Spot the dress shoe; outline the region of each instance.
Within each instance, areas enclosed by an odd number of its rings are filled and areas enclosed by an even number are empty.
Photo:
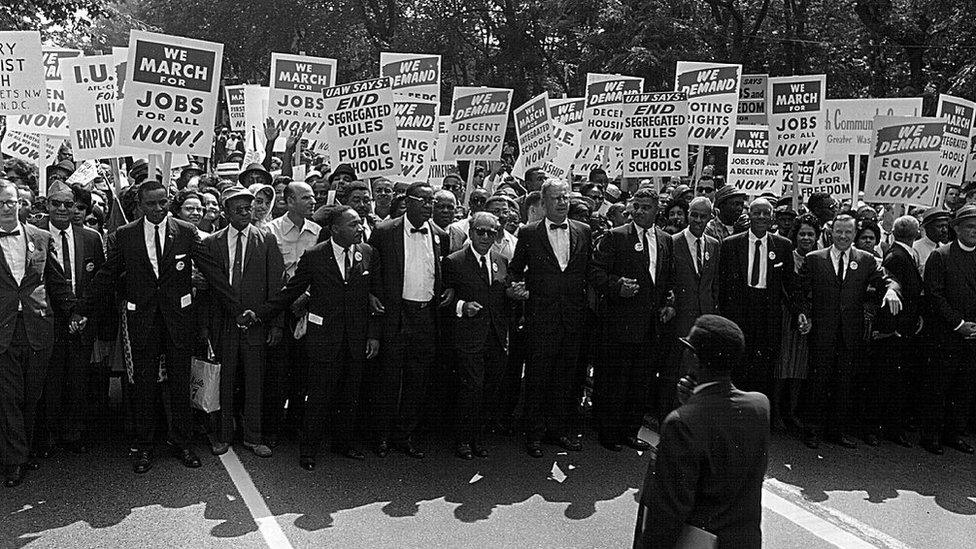
[[[380,441],[376,446],[374,450],[377,456],[381,458],[385,458],[389,452],[389,444],[385,441]]]
[[[245,441],[243,444],[245,448],[250,449],[256,456],[264,458],[268,458],[273,455],[272,450],[267,446],[263,444],[259,443],[250,443]]]
[[[421,459],[425,457],[425,453],[414,446],[411,441],[407,440],[395,444],[396,448],[408,456],[417,459]]]
[[[75,454],[83,455],[89,453],[89,448],[85,442],[80,440],[75,441],[66,442],[62,445],[71,452]]]
[[[488,454],[485,443],[472,443],[472,452],[476,457],[483,458],[487,457]]]
[[[211,451],[213,455],[218,456],[225,454],[229,450],[230,446],[228,443],[222,442],[214,442],[211,446]]]
[[[456,447],[455,455],[458,457],[465,460],[469,460],[473,459],[473,454],[472,449],[470,444],[466,443],[459,443]]]
[[[976,449],[965,440],[963,438],[956,436],[958,437],[950,437],[942,440],[942,444],[961,452],[968,454],[973,454]]]
[[[849,449],[857,449],[857,444],[855,440],[847,435],[843,433],[835,433],[828,435],[827,440],[830,442]]]
[[[200,460],[196,454],[190,448],[180,448],[176,450],[176,456],[183,465],[188,468],[198,468],[202,465]]]
[[[623,450],[623,445],[617,442],[606,439],[600,439],[601,446],[610,451],[615,452],[619,452]]]
[[[582,445],[580,441],[575,439],[570,438],[565,436],[562,436],[555,439],[554,443],[559,446],[568,451],[582,451]]]
[[[316,461],[314,457],[300,457],[299,463],[300,467],[308,471],[312,471],[315,469]]]
[[[541,442],[537,441],[531,441],[526,444],[526,450],[529,455],[534,458],[539,458],[543,457],[543,451],[541,446]]]
[[[641,451],[645,451],[649,450],[651,445],[647,442],[637,437],[629,437],[624,440],[624,444],[629,447],[635,450]]]
[[[151,469],[153,465],[152,452],[145,450],[137,450],[131,454],[132,458],[132,466],[134,473],[141,474],[145,473]]]
[[[16,465],[6,467],[4,485],[8,488],[16,487],[22,483],[26,475],[27,467],[24,465]]]

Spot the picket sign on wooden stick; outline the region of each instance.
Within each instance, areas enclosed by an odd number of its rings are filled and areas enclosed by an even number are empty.
[[[44,134],[39,134],[38,174],[39,178],[38,183],[39,195],[47,195],[47,157],[46,153],[48,136]]]
[[[799,178],[800,162],[794,160],[792,163],[792,189],[791,194],[792,202],[792,207],[794,211],[799,211]]]
[[[692,187],[697,193],[697,183],[703,171],[704,165],[705,148],[702,144],[697,147],[697,156],[694,170],[692,176]]]
[[[168,151],[163,154],[162,169],[162,174],[163,183],[164,187],[168,187],[170,183],[172,170],[173,152]]]
[[[109,159],[109,163],[112,175],[116,196],[120,194],[122,190],[121,175],[119,160],[116,156]]]

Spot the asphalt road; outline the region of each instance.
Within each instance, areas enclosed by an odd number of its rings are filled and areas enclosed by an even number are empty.
[[[313,473],[297,467],[297,446],[285,442],[271,459],[261,459],[238,447],[222,460],[201,451],[202,469],[186,470],[175,459],[161,456],[150,474],[139,476],[130,471],[123,445],[104,443],[85,456],[60,453],[47,460],[17,489],[0,489],[0,547],[86,548],[91,547],[520,547],[627,547],[631,542],[637,495],[650,458],[629,450],[616,455],[600,447],[590,435],[582,452],[568,454],[548,446],[545,459],[530,460],[512,438],[495,437],[489,459],[457,460],[445,442],[427,444],[428,456],[419,462],[396,452],[382,460],[369,453],[366,462],[353,462],[326,452]],[[765,547],[972,547],[976,534],[976,459],[950,450],[943,458],[890,445],[851,451],[829,445],[814,453],[792,439],[775,437],[764,498]]]

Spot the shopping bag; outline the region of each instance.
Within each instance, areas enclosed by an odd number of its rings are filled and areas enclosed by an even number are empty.
[[[192,406],[207,413],[211,413],[220,410],[220,364],[215,362],[193,357],[191,364],[191,372],[190,393]]]

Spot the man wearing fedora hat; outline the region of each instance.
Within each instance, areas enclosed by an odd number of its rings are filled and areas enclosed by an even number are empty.
[[[733,186],[727,185],[715,191],[715,207],[718,214],[706,225],[705,234],[711,236],[720,242],[734,233],[734,225],[743,212],[746,199],[746,194],[738,190]]]
[[[652,460],[641,492],[634,548],[673,547],[690,531],[697,531],[699,538],[717,538],[717,547],[761,548],[762,485],[768,459],[770,411],[768,398],[760,393],[740,391],[731,384],[730,374],[742,358],[745,343],[743,333],[734,322],[718,315],[703,315],[697,319],[687,336],[680,339],[692,356],[690,374],[678,383],[678,396],[681,406],[669,414],[662,425],[656,460]]]
[[[958,209],[951,222],[956,234],[956,241],[941,246],[929,255],[924,273],[925,294],[929,303],[927,320],[932,323],[942,354],[942,360],[934,359],[930,368],[931,376],[929,382],[932,393],[925,415],[925,423],[921,445],[931,453],[941,454],[943,444],[965,453],[974,454],[974,447],[963,438],[976,394],[976,372],[973,368],[973,358],[976,354],[976,205],[967,205]]]
[[[949,223],[952,216],[950,212],[938,207],[926,209],[921,216],[922,237],[915,241],[912,247],[917,252],[920,272],[923,276],[925,265],[930,254],[940,246],[949,242]]]
[[[250,163],[238,176],[238,183],[245,188],[255,184],[271,185],[273,179],[270,173],[259,163]]]

